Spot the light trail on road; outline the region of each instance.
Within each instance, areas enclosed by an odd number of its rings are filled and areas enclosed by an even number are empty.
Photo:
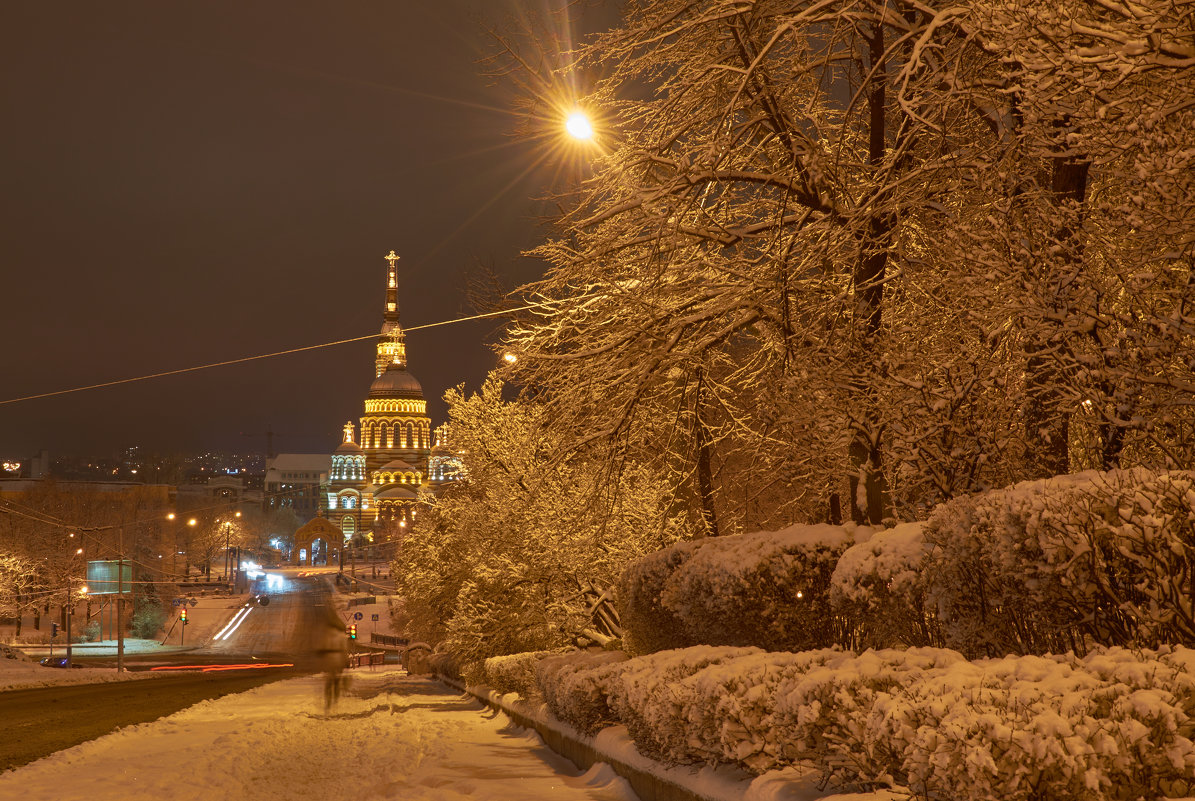
[[[248,603],[229,621],[230,622],[211,639],[216,640],[226,640],[234,634],[241,624],[247,617],[252,608]]]

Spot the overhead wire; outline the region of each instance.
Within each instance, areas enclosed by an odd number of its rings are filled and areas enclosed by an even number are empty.
[[[82,386],[0,400],[0,405],[4,405],[120,385],[249,362],[342,345],[383,336],[377,332],[365,335],[295,348],[137,376]],[[0,498],[0,512],[17,515],[39,523],[73,530],[101,547],[107,545],[94,536],[94,532],[162,522],[155,517],[121,523],[96,526],[80,526],[53,515]],[[403,329],[407,333],[448,325],[502,316],[551,305],[551,300],[506,309],[424,324]],[[190,510],[189,513],[200,513],[218,508],[227,508],[226,503]],[[274,493],[274,497],[305,490],[298,488],[288,492]],[[136,561],[144,568],[152,567]]]
[[[103,388],[238,364],[342,345],[374,338],[386,335],[377,333],[267,353],[142,375],[82,386],[0,400],[0,406],[26,401]],[[548,301],[523,306],[404,328],[403,331],[408,333],[448,325],[500,316],[550,305]]]

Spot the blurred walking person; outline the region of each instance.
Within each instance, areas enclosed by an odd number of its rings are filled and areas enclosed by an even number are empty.
[[[329,590],[322,582],[312,594],[313,602],[312,613],[309,617],[310,625],[306,633],[306,660],[311,669],[324,673],[324,710],[326,714],[332,711],[340,697],[347,688],[347,677],[343,676],[349,662],[346,625],[335,610]]]

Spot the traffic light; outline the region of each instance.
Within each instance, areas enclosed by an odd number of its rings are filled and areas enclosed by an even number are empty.
[[[357,640],[357,626],[354,624],[349,625],[347,630],[349,639],[353,640]]]
[[[180,612],[180,619],[184,626],[187,622],[187,609],[183,608]]]
[[[51,622],[51,636],[52,638],[56,636],[58,632],[59,628],[59,624],[55,622]]]

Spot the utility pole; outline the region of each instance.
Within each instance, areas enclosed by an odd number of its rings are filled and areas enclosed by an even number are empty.
[[[123,525],[117,527],[118,533],[118,582],[116,603],[117,607],[117,672],[121,673],[124,669],[124,642],[123,619],[123,557],[124,553],[123,542]]]
[[[68,668],[72,667],[72,649],[71,638],[73,610],[71,586],[69,573],[68,572],[66,595],[67,612],[65,622],[66,650],[66,663]]]

